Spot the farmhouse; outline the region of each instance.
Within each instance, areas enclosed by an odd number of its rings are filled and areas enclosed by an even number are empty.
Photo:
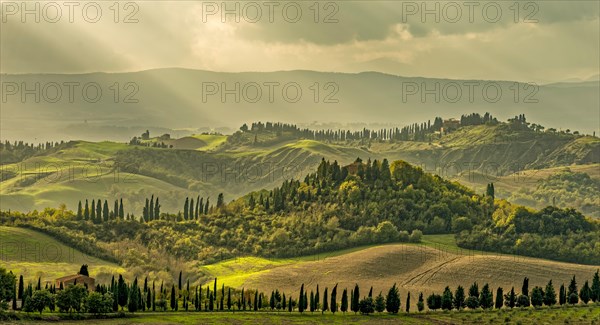
[[[74,274],[76,275],[71,275],[59,278],[55,280],[56,288],[59,288],[62,282],[64,288],[70,285],[79,284],[86,286],[89,290],[93,291],[95,288],[95,279],[85,275],[81,274]]]

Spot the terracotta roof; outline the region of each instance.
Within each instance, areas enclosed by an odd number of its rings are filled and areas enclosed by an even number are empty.
[[[72,275],[61,277],[62,278],[57,278],[56,281],[62,282],[72,280],[78,278],[86,278],[93,279],[93,278],[80,274],[74,274],[76,275]]]

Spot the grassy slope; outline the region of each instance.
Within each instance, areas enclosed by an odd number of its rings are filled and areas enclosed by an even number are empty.
[[[110,281],[110,274],[122,273],[126,271],[115,264],[97,259],[65,245],[49,236],[29,229],[0,226],[0,254],[2,261],[2,266],[16,274],[23,275],[26,281],[36,281],[38,277],[42,277],[42,284],[46,281],[52,281],[56,278],[66,275],[78,273],[81,264],[88,264],[92,276],[103,282]]]
[[[546,157],[554,163],[559,164],[563,156],[578,156],[599,145],[598,138],[584,137],[571,141],[568,136],[511,132],[499,126],[474,126],[462,128],[431,143],[423,142],[412,142],[382,143],[375,141],[368,143],[357,142],[340,145],[310,140],[279,139],[272,133],[260,134],[258,145],[230,145],[224,135],[198,135],[172,140],[176,148],[201,151],[203,155],[202,161],[214,161],[235,171],[236,166],[262,166],[260,179],[254,179],[254,170],[248,168],[243,170],[240,179],[231,184],[222,184],[220,176],[206,180],[203,176],[198,179],[169,170],[170,164],[152,159],[150,170],[190,180],[193,188],[186,189],[169,182],[168,176],[162,181],[152,177],[120,173],[115,169],[113,156],[119,151],[131,151],[132,155],[140,154],[139,150],[160,151],[165,149],[134,147],[122,143],[106,142],[97,143],[78,141],[57,152],[28,159],[22,163],[3,166],[5,170],[18,171],[18,176],[0,183],[1,208],[23,210],[40,209],[65,203],[69,209],[76,209],[77,200],[94,197],[111,201],[116,197],[123,196],[129,212],[139,212],[145,195],[155,194],[173,199],[163,202],[163,211],[177,211],[180,207],[175,201],[182,201],[185,196],[200,193],[211,197],[222,190],[228,200],[262,188],[269,188],[280,184],[286,177],[303,178],[306,173],[312,172],[322,157],[345,164],[352,162],[357,157],[376,159],[402,159],[420,165],[427,171],[437,173],[444,177],[453,177],[459,165],[463,173],[455,178],[481,193],[488,182],[495,181],[498,198],[524,187],[529,188],[535,186],[535,181],[544,175],[554,172],[556,168],[522,172],[513,176],[507,166],[508,162],[518,164]],[[480,171],[468,172],[464,166],[493,167],[497,164],[504,166],[501,171],[503,176],[490,178],[481,175]],[[571,167],[573,171],[581,170],[593,174],[600,175],[600,164]],[[563,150],[548,152],[548,142],[556,141],[564,144]],[[245,143],[253,143],[253,134],[246,134]],[[266,174],[271,171],[265,166],[273,166],[272,174]],[[115,181],[115,173],[122,177]],[[194,168],[198,166],[191,165],[185,168]],[[520,153],[521,157],[512,157]]]
[[[392,283],[398,283],[403,296],[409,291],[414,295],[419,292],[429,293],[433,291],[440,293],[446,285],[468,285],[474,281],[481,284],[489,283],[494,290],[500,285],[506,289],[512,286],[519,287],[524,276],[531,278],[531,286],[543,286],[552,278],[557,287],[562,283],[567,283],[572,276],[576,275],[580,282],[591,278],[597,267],[557,262],[539,259],[474,251],[467,251],[457,247],[452,235],[432,235],[425,236],[422,244],[400,244],[378,245],[358,248],[321,255],[308,256],[298,259],[267,259],[252,257],[239,258],[201,267],[201,270],[216,277],[225,284],[235,287],[257,288],[268,292],[274,289],[297,295],[302,282],[310,289],[314,290],[317,284],[330,287],[337,283],[343,288],[352,288],[356,282],[366,291],[372,284],[376,293],[387,290]],[[416,298],[412,302],[416,309]]]

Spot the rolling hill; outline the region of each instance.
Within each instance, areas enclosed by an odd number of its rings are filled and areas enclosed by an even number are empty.
[[[53,281],[57,278],[78,272],[82,264],[90,265],[90,276],[94,277],[103,282],[110,281],[112,275],[118,273],[125,273],[124,269],[113,263],[104,261],[86,254],[74,248],[70,247],[51,237],[36,231],[23,228],[0,226],[0,256],[2,256],[2,267],[6,268],[16,274],[22,275],[26,281],[36,282],[39,277],[44,285],[45,281]]]
[[[432,235],[425,237],[423,244],[396,244],[382,245],[293,259],[272,259],[240,258],[202,267],[201,270],[236,288],[258,288],[267,292],[277,289],[296,296],[302,283],[310,290],[315,290],[318,283],[322,292],[325,286],[330,288],[336,284],[341,288],[353,288],[356,282],[360,285],[361,292],[367,293],[371,284],[375,295],[381,291],[386,292],[391,284],[398,283],[403,298],[409,290],[414,297],[421,291],[427,296],[431,292],[441,293],[447,285],[454,287],[460,285],[467,286],[476,281],[481,286],[488,282],[493,289],[502,286],[506,291],[514,286],[518,292],[524,276],[530,277],[530,286],[544,286],[551,278],[556,286],[569,281],[574,274],[581,282],[591,277],[598,267],[594,266],[565,263],[517,256],[462,250],[451,243],[436,246],[438,240],[449,241],[443,236]],[[412,307],[416,309],[416,298]]]
[[[358,158],[404,160],[443,177],[458,180],[480,192],[490,182],[498,182],[498,197],[507,198],[521,189],[532,189],[533,177],[513,182],[515,175],[525,173],[548,176],[558,172],[558,167],[565,166],[594,174],[600,162],[600,140],[596,137],[559,133],[524,131],[502,123],[498,125],[466,126],[428,142],[418,141],[386,141],[372,140],[332,141],[307,139],[289,132],[280,134],[265,130],[258,132],[238,132],[232,135],[202,134],[164,140],[153,138],[138,145],[110,142],[71,141],[56,148],[35,154],[20,161],[4,152],[0,153],[16,162],[3,165],[0,193],[2,208],[23,211],[59,206],[63,202],[71,209],[75,209],[79,200],[90,199],[114,200],[123,197],[127,212],[139,214],[145,199],[153,194],[163,198],[163,211],[178,211],[185,197],[198,195],[215,197],[222,192],[228,200],[264,188],[269,189],[287,179],[299,179],[316,167],[322,158],[348,164]],[[146,147],[153,143],[164,143],[168,148]],[[578,203],[572,207],[580,208],[586,203]]]

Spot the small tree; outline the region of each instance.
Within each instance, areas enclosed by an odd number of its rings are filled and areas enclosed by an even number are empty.
[[[522,294],[517,297],[516,306],[519,307],[529,307],[530,305],[530,301],[528,296]]]
[[[411,296],[409,291],[407,295],[406,305],[405,309],[406,313],[409,313],[410,309],[410,300]]]
[[[504,296],[505,304],[506,306],[510,308],[514,308],[516,305],[516,295],[514,289],[514,287],[512,287],[510,292]]]
[[[588,281],[586,281],[581,289],[579,296],[581,300],[584,304],[586,304],[590,301],[591,297],[591,289],[589,285]]]
[[[540,287],[537,286],[533,288],[531,294],[531,305],[535,306],[533,307],[538,307],[542,306],[543,302],[544,294],[543,289]]]
[[[460,310],[465,307],[465,296],[464,289],[463,287],[459,285],[456,290],[454,296],[453,306],[458,310]]]
[[[372,298],[370,297],[366,297],[368,298],[363,298],[359,303],[359,310],[361,314],[366,315],[373,313],[375,309],[374,303]]]
[[[447,286],[442,294],[441,307],[444,310],[450,310],[452,309],[453,301],[453,296],[451,291],[449,287]]]
[[[33,310],[37,311],[41,314],[44,309],[49,306],[53,303],[54,297],[48,290],[38,290],[34,291],[33,295],[27,299],[26,304],[29,306],[24,306],[24,310]]]
[[[386,308],[385,299],[382,294],[382,292],[380,292],[378,296],[376,298],[374,303],[375,305],[375,311],[377,311],[379,313],[383,312]]]
[[[420,291],[417,304],[417,308],[418,312],[419,312],[423,311],[425,306],[424,305],[424,299],[422,291],[421,293]]]

